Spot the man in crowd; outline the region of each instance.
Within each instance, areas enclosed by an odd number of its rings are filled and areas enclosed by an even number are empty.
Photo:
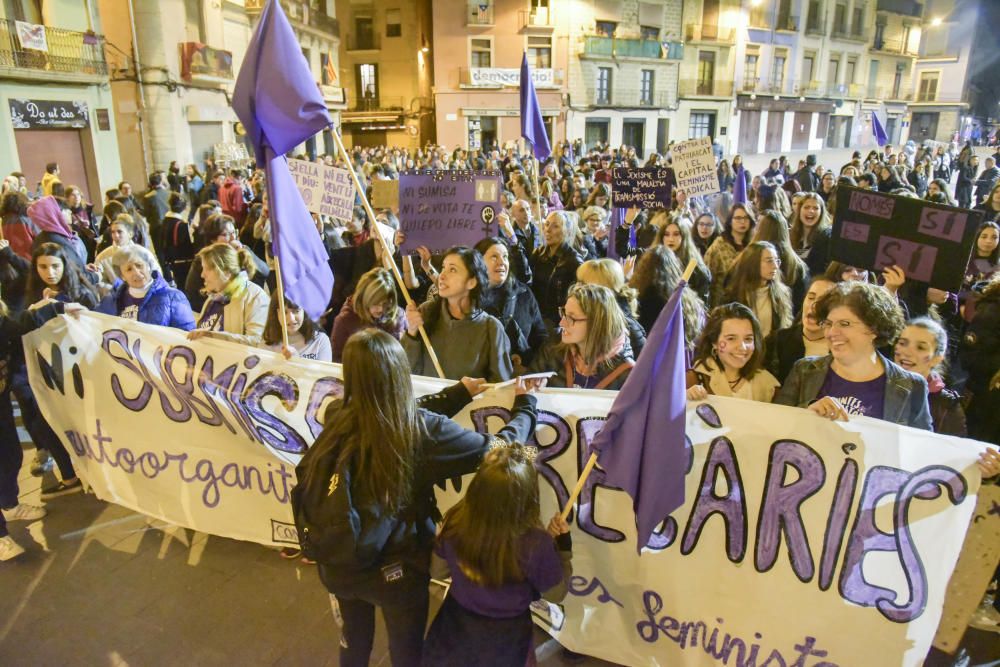
[[[54,184],[60,182],[59,173],[60,175],[60,169],[58,163],[54,162],[51,162],[46,165],[46,172],[43,176],[41,182],[42,192],[44,196],[49,196],[53,194],[52,189]]]

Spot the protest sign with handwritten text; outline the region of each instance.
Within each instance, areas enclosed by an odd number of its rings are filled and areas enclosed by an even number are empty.
[[[923,283],[942,290],[956,292],[960,289],[983,216],[983,212],[932,203],[924,200],[882,193],[841,185],[837,191],[836,211],[831,238],[831,259],[861,268],[877,271],[893,265],[901,267],[908,281]]]
[[[690,197],[715,194],[719,192],[719,183],[711,141],[710,137],[702,137],[677,143],[672,147],[670,152],[677,181],[677,187],[682,190]]]
[[[457,245],[472,246],[481,239],[495,235],[497,228],[496,216],[500,210],[501,180],[499,172],[489,171],[419,171],[401,173],[399,181],[399,212],[400,228],[406,238],[399,248],[405,254],[412,253],[420,246],[425,246],[435,254]]]
[[[687,457],[675,463],[687,470],[685,503],[668,517],[637,556],[632,498],[607,485],[600,468],[589,477],[572,516],[574,571],[567,598],[559,605],[536,602],[535,617],[563,646],[619,664],[692,667],[710,664],[739,665],[920,666],[937,628],[948,582],[963,545],[981,480],[975,461],[986,445],[863,417],[833,423],[803,409],[714,397],[687,407]],[[326,405],[342,394],[341,367],[206,338],[189,342],[184,332],[86,312],[78,320],[62,317],[24,338],[31,386],[47,420],[63,440],[79,473],[99,497],[189,529],[271,545],[296,544],[289,499],[296,463],[319,434]],[[533,439],[544,520],[566,502],[617,394],[609,391],[550,389],[538,395],[538,426]],[[495,433],[509,416],[514,390],[510,386],[480,395],[454,418],[469,429]],[[469,485],[469,477],[439,492],[439,506],[446,510]],[[416,394],[436,393],[450,382],[413,377]]]
[[[670,208],[673,183],[673,176],[668,168],[657,167],[630,168],[626,167],[615,167],[612,173],[612,192],[613,206],[617,208],[632,208],[647,209],[663,207]]]
[[[332,216],[341,220],[348,220],[352,219],[355,196],[355,188],[352,178],[347,170],[298,159],[287,159],[289,168],[308,210],[313,213]]]

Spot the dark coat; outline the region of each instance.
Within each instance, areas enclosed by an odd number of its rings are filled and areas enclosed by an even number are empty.
[[[788,328],[773,332],[768,338],[765,344],[765,367],[780,382],[784,383],[796,362],[805,356],[805,347],[802,339],[803,333],[802,324],[798,323]]]
[[[565,302],[569,288],[576,282],[576,273],[581,263],[579,257],[568,245],[564,244],[553,254],[549,254],[544,247],[538,249],[531,256],[533,279],[531,287],[543,318],[554,325],[559,319],[558,310]]]
[[[460,411],[472,399],[460,382],[439,393],[418,399],[418,414],[422,423],[421,442],[417,445],[410,504],[397,513],[395,524],[382,552],[381,562],[372,568],[378,576],[380,565],[399,560],[427,576],[435,532],[435,520],[440,518],[434,498],[433,485],[474,472],[492,443],[498,438],[508,442],[526,442],[534,432],[537,420],[536,399],[529,394],[515,397],[510,420],[497,434],[481,433],[466,429],[448,418]],[[320,579],[333,594],[349,589],[357,580],[358,572],[345,571],[341,568],[331,568],[319,563]],[[324,424],[335,423],[341,403],[336,400],[326,411]],[[295,470],[300,481],[311,452],[320,450],[311,447]]]
[[[509,340],[511,354],[520,356],[522,365],[527,366],[549,337],[549,332],[544,322],[537,302],[531,290],[521,282],[513,280],[510,289],[491,289],[486,296],[485,311],[499,320]]]
[[[800,185],[801,191],[806,192],[819,192],[820,179],[813,168],[805,166],[795,173],[793,177]]]
[[[946,387],[938,391],[929,394],[929,405],[933,423],[934,432],[939,434],[963,437],[967,436],[966,416],[962,406],[960,395]]]
[[[641,324],[632,313],[628,300],[620,295],[616,295],[616,299],[624,317],[628,332],[629,342],[633,353],[633,357],[637,358],[645,345],[647,329]]]
[[[188,332],[195,327],[194,316],[188,299],[180,290],[170,287],[159,273],[153,271],[153,282],[139,306],[137,321],[147,324],[177,328]],[[129,286],[123,281],[118,281],[109,294],[102,300],[97,309],[98,312],[116,316],[120,315],[124,307],[124,300]]]

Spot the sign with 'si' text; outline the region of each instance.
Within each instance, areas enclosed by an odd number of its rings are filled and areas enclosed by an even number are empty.
[[[877,271],[895,265],[902,269],[908,281],[923,283],[941,290],[956,292],[960,289],[983,216],[983,212],[938,204],[910,197],[893,195],[842,185],[837,188],[836,212],[831,239],[831,259],[861,268]]]
[[[355,198],[355,187],[349,172],[343,169],[298,159],[287,159],[288,167],[302,196],[308,210],[312,213],[331,216],[343,220],[351,220],[353,216],[353,209]]]

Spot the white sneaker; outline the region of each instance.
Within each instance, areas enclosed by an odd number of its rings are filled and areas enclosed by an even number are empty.
[[[9,536],[0,538],[0,562],[10,560],[24,553],[24,548],[19,545]]]
[[[47,510],[41,506],[37,506],[24,503],[21,503],[13,508],[2,510],[4,518],[9,522],[18,521],[36,521],[46,516]]]

